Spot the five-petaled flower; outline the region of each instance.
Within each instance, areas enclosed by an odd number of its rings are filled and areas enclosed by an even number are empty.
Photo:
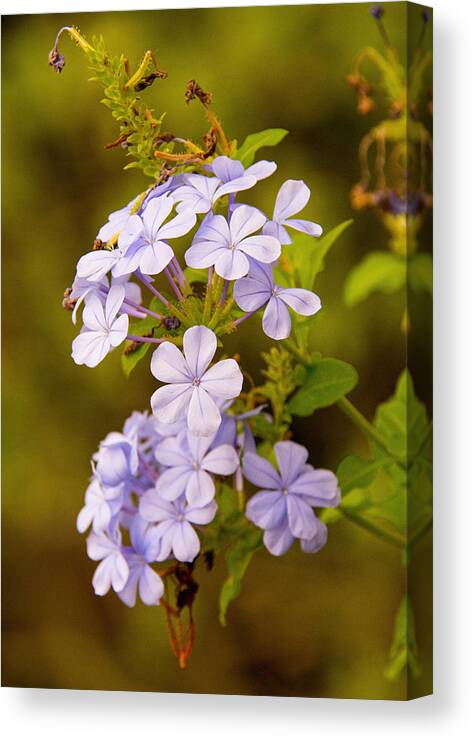
[[[126,314],[118,315],[121,309],[125,295],[124,286],[116,285],[110,288],[104,306],[96,294],[91,295],[83,311],[83,320],[84,326],[81,332],[74,340],[72,346],[72,357],[77,364],[84,364],[89,367],[94,367],[100,363],[110,350],[123,342],[128,334],[129,319]]]
[[[174,256],[173,250],[165,240],[179,237],[188,233],[195,226],[196,218],[194,213],[187,211],[178,214],[172,219],[165,223],[174,206],[174,202],[170,194],[165,194],[149,201],[141,216],[135,214],[130,217],[125,227],[121,232],[118,239],[118,245],[124,254],[113,269],[113,275],[118,276],[133,272],[138,268],[145,274],[155,275],[163,271]]]
[[[217,507],[214,501],[203,507],[196,507],[187,505],[183,496],[171,502],[165,500],[157,493],[156,489],[149,489],[140,500],[140,515],[149,522],[156,523],[155,532],[160,538],[160,550],[157,559],[161,561],[169,558],[172,553],[175,558],[182,562],[193,562],[200,549],[200,542],[192,524],[203,525],[210,523],[216,514]]]
[[[193,507],[201,507],[207,505],[215,497],[215,487],[212,474],[226,476],[235,472],[239,465],[239,458],[233,446],[226,443],[209,449],[213,441],[212,437],[196,437],[189,433],[184,432],[175,437],[167,438],[157,445],[155,452],[156,460],[166,468],[159,476],[156,485],[156,490],[166,501],[172,501],[184,494],[189,505]]]
[[[90,559],[97,561],[101,561],[94,574],[92,582],[96,595],[103,596],[112,588],[117,593],[121,591],[126,585],[129,575],[129,567],[121,549],[121,535],[117,528],[111,534],[104,532],[97,534],[93,532],[87,537],[87,553]]]
[[[281,187],[277,196],[272,219],[265,224],[263,229],[263,233],[274,236],[279,240],[281,244],[292,244],[291,238],[285,227],[288,227],[315,237],[319,237],[322,233],[322,227],[316,223],[301,219],[295,219],[291,217],[302,210],[306,205],[310,197],[310,190],[302,180],[287,180]]]
[[[295,538],[301,539],[306,551],[314,551],[325,543],[325,526],[316,516],[312,507],[336,507],[341,497],[336,476],[328,470],[315,469],[307,463],[308,451],[302,445],[289,441],[276,443],[274,448],[279,472],[265,459],[256,454],[249,452],[245,454],[243,462],[243,475],[253,484],[262,489],[249,500],[246,509],[248,519],[264,530],[264,544],[273,555],[283,555],[293,543]]]
[[[265,265],[252,261],[249,275],[235,282],[234,291],[234,298],[239,307],[246,312],[254,312],[267,303],[263,316],[262,326],[266,335],[276,340],[286,339],[290,334],[291,328],[291,319],[287,306],[302,316],[314,315],[321,307],[321,301],[315,293],[301,288],[283,288],[275,284],[271,266]]]
[[[227,280],[234,280],[247,275],[250,265],[248,257],[263,263],[271,263],[279,258],[281,251],[280,242],[272,236],[262,234],[254,235],[266,223],[266,217],[256,208],[245,205],[240,205],[235,209],[230,218],[229,224],[221,214],[208,217],[202,224],[195,237],[191,247],[185,252],[185,258],[188,265],[194,268],[207,268],[214,265],[216,273]]]
[[[151,398],[152,410],[157,419],[164,423],[172,423],[186,417],[189,431],[197,436],[211,436],[215,434],[221,421],[221,415],[216,400],[236,398],[241,392],[243,376],[235,359],[224,359],[209,367],[217,348],[217,338],[213,331],[204,326],[194,326],[186,331],[183,338],[183,354],[173,343],[163,342],[154,353],[151,362],[151,371],[157,379],[167,384],[156,390]]]

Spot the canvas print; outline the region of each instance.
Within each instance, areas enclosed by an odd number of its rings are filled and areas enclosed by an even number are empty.
[[[316,5],[11,16],[2,18],[3,256],[3,682],[4,686],[406,700],[432,692],[431,539],[432,535],[432,11],[422,5],[396,3]]]

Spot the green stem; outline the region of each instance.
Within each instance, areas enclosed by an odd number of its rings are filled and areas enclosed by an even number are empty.
[[[344,508],[341,503],[338,508],[343,513],[346,518],[389,544],[402,549],[405,545],[403,540],[380,529],[370,522]]]
[[[345,397],[338,400],[337,405],[350,420],[369,438],[381,447],[389,457],[404,468],[407,462],[401,457],[391,452],[388,447],[383,437],[378,431],[354,405]]]

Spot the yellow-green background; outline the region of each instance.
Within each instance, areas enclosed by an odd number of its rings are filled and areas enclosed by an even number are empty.
[[[130,611],[113,595],[95,598],[90,582],[95,565],[86,558],[84,539],[74,529],[88,477],[90,455],[108,430],[118,429],[133,408],[145,408],[155,384],[145,361],[128,381],[122,376],[118,351],[94,370],[76,366],[70,358],[70,343],[76,331],[60,304],[64,289],[71,284],[77,258],[88,249],[105,217],[142,189],[144,180],[138,171],[123,172],[124,152],[102,148],[116,137],[116,128],[106,109],[99,105],[100,88],[87,82],[87,68],[80,51],[64,37],[61,47],[68,63],[60,77],[47,66],[47,55],[59,26],[76,23],[87,36],[103,33],[111,50],[124,51],[134,65],[146,48],[152,48],[170,77],[146,93],[157,111],[168,110],[165,128],[184,135],[201,136],[207,128],[198,104],[184,105],[185,83],[192,77],[214,93],[214,106],[230,135],[241,140],[250,132],[282,126],[292,133],[276,150],[264,150],[260,156],[278,159],[278,173],[257,187],[257,203],[269,212],[279,185],[287,178],[304,178],[313,192],[307,215],[329,228],[352,215],[348,190],[358,178],[357,148],[360,139],[385,109],[364,117],[357,116],[355,95],[344,80],[356,51],[364,45],[382,46],[367,4],[347,5],[16,16],[3,18],[3,487],[3,684],[21,686],[345,697],[402,698],[406,689],[401,680],[391,685],[381,675],[391,640],[393,618],[404,584],[398,552],[346,521],[332,526],[325,550],[314,556],[301,555],[297,545],[280,560],[260,551],[247,573],[241,598],[230,608],[227,628],[219,626],[217,599],[225,564],[218,561],[212,574],[203,574],[196,606],[197,642],[187,671],[180,671],[168,647],[162,610],[140,606]],[[316,288],[324,303],[312,337],[313,348],[355,364],[361,380],[352,397],[368,416],[392,391],[405,362],[404,339],[398,329],[405,296],[375,296],[351,311],[342,302],[343,283],[350,268],[369,250],[385,248],[387,236],[371,214],[355,214],[355,223],[332,250]],[[366,451],[365,441],[334,406],[294,425],[297,440],[309,445],[313,464],[334,468],[348,451]],[[424,670],[418,688],[429,690],[429,544],[420,545],[412,586]],[[429,331],[414,331],[410,356],[419,395],[426,400],[430,389]],[[257,374],[259,349],[267,344],[255,319],[231,343],[247,367]],[[405,4],[397,3],[387,8],[385,23],[402,54],[405,47]],[[429,311],[428,297],[419,312]],[[418,8],[413,31],[419,30]]]

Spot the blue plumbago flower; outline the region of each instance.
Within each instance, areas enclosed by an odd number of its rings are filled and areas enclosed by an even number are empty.
[[[255,178],[256,182],[266,178],[273,174],[277,168],[277,163],[263,160],[257,162],[245,169],[240,161],[224,156],[218,156],[206,168],[211,172],[225,184],[239,180],[245,176],[251,176]]]
[[[136,200],[137,196],[136,196],[125,206],[118,210],[111,213],[108,217],[107,223],[102,226],[99,231],[96,238],[105,243],[107,242],[117,235],[126,225],[131,215],[131,211]]]
[[[320,469],[316,470],[307,463],[308,451],[302,445],[289,441],[282,441],[274,446],[279,472],[265,459],[256,454],[249,452],[245,454],[243,462],[243,474],[251,483],[263,489],[250,499],[246,508],[246,517],[264,531],[264,544],[273,555],[282,555],[290,548],[296,538],[301,539],[304,551],[315,551],[320,543],[324,544],[325,538],[324,526],[317,518],[312,507],[333,507],[339,505],[340,493],[336,476],[332,472]]]
[[[94,532],[99,533],[105,531],[109,526],[113,516],[117,515],[123,503],[124,486],[123,484],[113,487],[105,485],[96,474],[92,479],[87,489],[85,496],[85,504],[79,513],[77,519],[77,529],[80,533],[84,533],[91,525]]]
[[[185,175],[185,180],[186,184],[173,192],[173,198],[177,205],[177,211],[181,212],[188,211],[198,214],[208,213],[213,207],[219,198],[223,196],[246,190],[254,186],[257,181],[256,177],[250,175],[246,175],[224,182],[218,177],[207,177],[203,175],[193,174]]]
[[[122,552],[128,565],[129,571],[128,579],[123,589],[117,592],[118,597],[129,607],[135,607],[138,592],[141,600],[144,604],[149,606],[158,605],[164,593],[164,584],[159,575],[148,564],[156,561],[161,547],[161,541],[155,527],[150,526],[140,515],[136,514],[129,530],[131,546],[122,548]]]
[[[310,197],[310,190],[304,182],[300,180],[288,180],[281,186],[276,199],[272,220],[267,221],[263,229],[263,233],[276,237],[282,244],[291,244],[292,240],[285,227],[288,227],[315,237],[319,237],[322,233],[322,227],[314,222],[291,218],[296,214],[302,210],[306,205]]]
[[[104,306],[95,293],[90,296],[83,312],[83,328],[81,332],[74,340],[72,346],[72,357],[77,364],[84,364],[89,367],[94,367],[100,363],[112,348],[116,347],[124,341],[127,335],[129,323],[129,319],[126,314],[118,315],[122,307],[125,295],[125,289],[121,286],[113,286],[109,291]]]
[[[121,545],[121,534],[116,527],[112,534],[103,532],[99,534],[91,533],[87,539],[87,553],[90,559],[97,561],[101,561],[94,574],[92,582],[96,595],[103,596],[112,588],[117,593],[121,591],[126,585],[129,575],[129,566],[122,552]]]
[[[122,256],[113,268],[113,275],[118,276],[133,272],[139,268],[142,273],[152,275],[158,274],[164,270],[174,256],[174,252],[166,240],[179,237],[188,233],[194,226],[196,222],[196,215],[188,211],[177,214],[171,221],[165,222],[173,209],[174,201],[168,193],[149,201],[141,216],[135,214],[130,217],[125,227],[121,232],[118,239],[118,247],[122,252]]]
[[[140,501],[140,514],[145,520],[157,524],[155,531],[160,538],[160,549],[158,557],[160,561],[166,560],[173,554],[176,559],[182,562],[193,562],[200,549],[200,542],[192,524],[201,525],[210,523],[214,518],[217,508],[216,503],[212,501],[204,507],[193,507],[187,504],[183,496],[171,502],[166,500],[154,489],[150,489],[142,497]]]
[[[267,218],[257,209],[246,205],[240,205],[235,209],[230,218],[229,224],[222,215],[214,215],[207,218],[202,224],[195,237],[191,247],[185,252],[185,259],[188,266],[195,268],[207,268],[214,265],[216,273],[227,280],[234,280],[247,275],[250,265],[248,257],[263,263],[272,263],[280,256],[281,250],[280,242],[272,236],[262,234],[254,235],[264,224]]]
[[[215,487],[212,475],[226,476],[235,472],[239,464],[239,458],[233,446],[226,444],[219,445],[210,449],[213,441],[211,437],[197,437],[187,432],[178,436],[167,438],[157,445],[155,452],[156,460],[166,469],[161,472],[155,486],[156,491],[164,500],[173,501],[184,495],[190,507],[204,507],[213,500],[215,495]]]
[[[283,288],[275,284],[271,266],[251,261],[251,267],[248,275],[236,281],[233,295],[238,306],[243,310],[249,312],[254,312],[266,304],[262,323],[265,334],[274,339],[279,340],[287,338],[291,331],[291,319],[287,306],[302,316],[312,315],[321,309],[321,301],[315,293],[304,289],[296,288]]]
[[[80,307],[83,302],[86,304],[91,295],[96,295],[104,306],[109,288],[109,283],[107,277],[103,277],[100,281],[92,281],[76,276],[72,285],[71,291],[68,297],[68,300],[75,303],[72,314],[72,320],[75,325],[77,319],[77,315]],[[124,275],[118,278],[112,278],[111,285],[123,285],[125,292],[125,296],[124,301],[130,301],[130,304],[124,303],[122,307],[122,312],[137,318],[144,318],[146,314],[133,306],[139,306],[142,302],[142,295],[140,286],[129,280],[129,275]]]
[[[158,389],[151,398],[151,406],[154,414],[158,420],[166,424],[176,422],[183,418],[187,419],[189,431],[196,436],[214,436],[221,422],[221,416],[216,399],[230,400],[240,395],[243,377],[238,365],[234,359],[222,360],[209,367],[217,348],[217,338],[213,331],[204,326],[195,326],[186,331],[183,338],[183,353],[171,342],[163,342],[153,354],[151,362],[151,371],[157,379],[167,384]]]

